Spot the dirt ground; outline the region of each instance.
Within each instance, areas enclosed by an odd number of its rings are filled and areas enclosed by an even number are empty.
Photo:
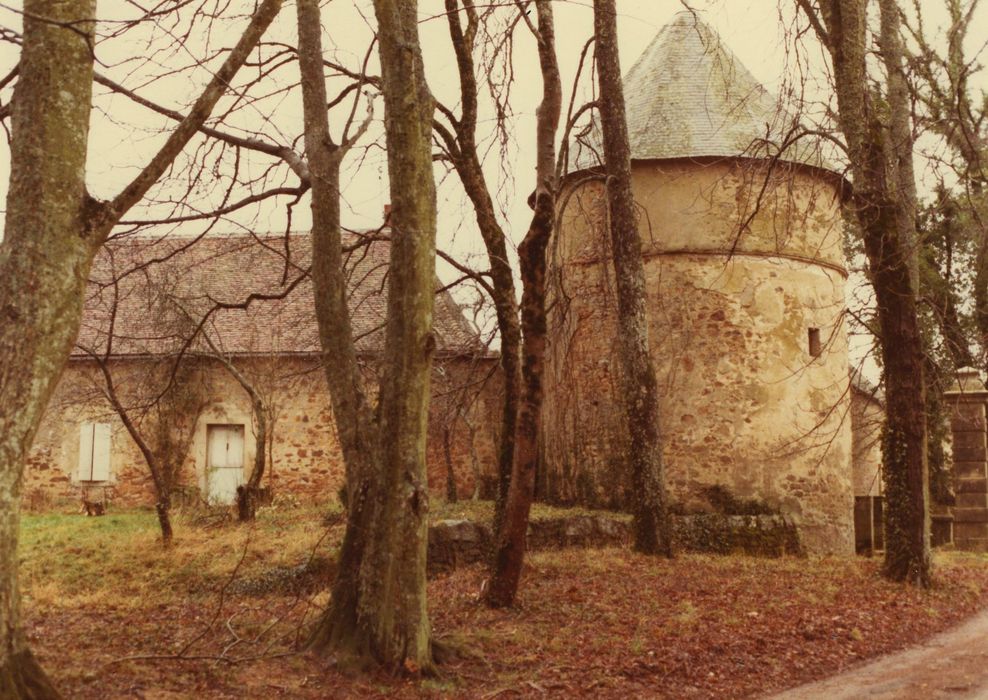
[[[244,528],[217,516],[186,515],[178,520],[176,546],[161,550],[151,513],[136,512],[89,518],[73,515],[27,516],[22,533],[22,570],[28,633],[35,650],[61,690],[70,698],[580,697],[611,698],[663,697],[712,698],[756,696],[822,678],[933,636],[988,604],[988,558],[957,554],[937,555],[937,587],[923,593],[882,581],[877,560],[681,556],[672,561],[644,557],[620,548],[542,552],[530,557],[517,609],[492,612],[476,602],[485,572],[479,565],[463,568],[430,581],[430,608],[436,637],[458,652],[433,679],[340,670],[332,660],[297,652],[310,625],[326,602],[333,557],[342,527],[315,509],[266,508],[256,525]]]

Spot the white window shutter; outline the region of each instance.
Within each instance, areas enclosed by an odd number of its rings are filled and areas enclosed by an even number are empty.
[[[80,427],[79,454],[77,479],[81,481],[88,481],[92,480],[92,475],[94,438],[94,424],[90,423],[82,423]]]
[[[94,425],[93,438],[93,448],[92,475],[91,479],[94,481],[108,481],[110,477],[111,437],[111,428],[109,424],[103,423],[98,423]]]

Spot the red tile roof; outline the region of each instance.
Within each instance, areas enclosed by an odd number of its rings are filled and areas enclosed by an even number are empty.
[[[174,353],[183,347],[199,325],[223,352],[233,354],[313,353],[319,350],[318,330],[314,312],[312,284],[307,274],[311,259],[310,235],[294,233],[287,235],[211,235],[200,239],[135,237],[110,241],[97,256],[90,277],[80,334],[73,357],[85,357],[88,351],[103,353],[112,330],[112,356]],[[346,255],[350,290],[349,303],[358,352],[369,356],[383,350],[389,242],[376,240],[355,249]],[[483,353],[476,330],[470,325],[448,292],[440,292],[436,299],[434,328],[437,338],[437,351],[442,354]],[[368,239],[371,234],[348,234],[344,242],[347,247]],[[199,338],[189,347],[204,351],[208,346]],[[223,305],[243,305],[251,299],[245,308],[216,308]]]

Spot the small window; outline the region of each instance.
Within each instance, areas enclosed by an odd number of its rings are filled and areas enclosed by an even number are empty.
[[[110,425],[105,423],[85,423],[80,426],[79,456],[77,477],[79,481],[90,482],[99,482],[109,480],[110,474],[111,432]]]
[[[810,355],[815,358],[820,356],[822,353],[822,347],[820,333],[820,328],[808,328],[808,350]]]

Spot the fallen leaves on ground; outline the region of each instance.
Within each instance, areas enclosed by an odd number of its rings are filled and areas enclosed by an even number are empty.
[[[935,589],[924,592],[882,580],[876,560],[681,556],[671,561],[642,556],[621,548],[534,553],[526,569],[517,607],[494,612],[476,602],[485,572],[481,566],[466,567],[430,582],[430,608],[436,637],[453,653],[437,678],[425,679],[340,671],[328,660],[293,652],[305,632],[303,621],[315,618],[326,593],[245,595],[218,577],[178,586],[175,571],[161,577],[168,587],[148,596],[148,575],[162,565],[149,529],[147,546],[128,549],[132,574],[117,581],[107,575],[98,592],[74,598],[50,567],[40,569],[32,558],[45,556],[45,549],[27,547],[26,571],[46,571],[46,578],[27,576],[26,622],[33,647],[67,698],[200,698],[449,697],[476,698],[563,697],[625,698],[646,697],[745,697],[827,676],[865,659],[907,646],[954,624],[988,603],[988,559],[962,554],[938,555]],[[128,581],[145,568],[139,598],[128,597]],[[291,527],[268,528],[274,537],[292,537]],[[264,565],[264,557],[249,557],[253,572]],[[179,660],[173,655],[201,635]],[[259,536],[253,546],[264,548],[271,544]],[[49,552],[65,563],[67,552]],[[198,537],[197,551],[210,546]],[[31,597],[36,584],[45,595]],[[228,550],[230,538],[216,537]],[[57,546],[74,547],[70,537]]]

